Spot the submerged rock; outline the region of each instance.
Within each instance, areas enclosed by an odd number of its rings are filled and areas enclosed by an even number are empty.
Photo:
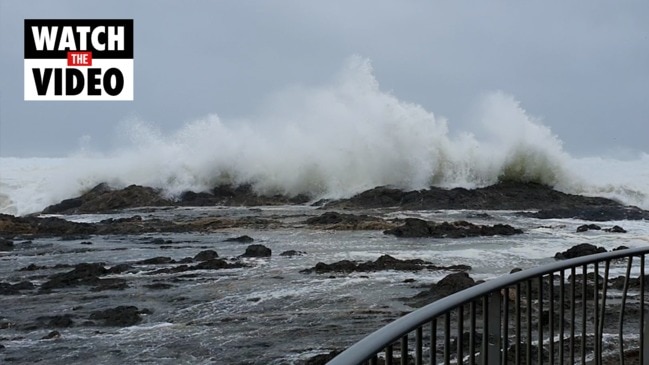
[[[92,320],[98,320],[102,321],[102,325],[107,326],[128,327],[140,323],[142,320],[141,314],[148,313],[146,310],[140,310],[135,306],[118,306],[118,307],[92,312],[89,318]]]
[[[404,225],[385,231],[384,234],[391,234],[400,237],[424,237],[447,238],[458,238],[484,236],[504,235],[502,236],[524,233],[520,230],[508,225],[498,224],[492,226],[482,225],[476,225],[465,221],[447,222],[440,223],[430,222],[415,218],[406,218]]]
[[[319,216],[308,218],[304,223],[311,226],[323,227],[328,229],[345,230],[375,230],[386,229],[394,227],[394,224],[386,221],[380,218],[367,215],[358,215],[333,212],[327,212]]]
[[[585,224],[580,226],[579,226],[576,231],[579,232],[585,232],[589,230],[601,230],[601,227],[595,224]]]

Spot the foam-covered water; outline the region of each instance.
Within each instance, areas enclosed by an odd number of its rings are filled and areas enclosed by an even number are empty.
[[[116,187],[138,184],[162,188],[170,197],[187,190],[199,191],[209,189],[220,183],[250,183],[260,193],[309,194],[314,197],[345,197],[379,185],[392,185],[406,189],[418,189],[433,185],[447,187],[472,187],[489,185],[503,179],[544,182],[566,192],[613,197],[627,203],[649,208],[649,154],[642,154],[632,160],[624,161],[602,157],[574,158],[564,151],[561,140],[538,120],[527,113],[513,96],[499,91],[485,94],[478,104],[472,125],[473,130],[455,133],[449,132],[449,121],[415,104],[400,100],[389,92],[381,90],[368,60],[353,56],[330,84],[314,88],[294,87],[274,94],[265,102],[256,115],[239,120],[223,120],[215,114],[186,124],[173,133],[163,134],[150,124],[135,120],[124,122],[121,131],[125,138],[124,147],[100,154],[85,150],[65,158],[0,158],[0,213],[24,214],[42,210],[47,205],[75,196],[101,182],[107,182]]]

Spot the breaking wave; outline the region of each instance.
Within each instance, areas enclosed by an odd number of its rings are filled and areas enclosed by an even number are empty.
[[[223,120],[215,114],[186,124],[173,133],[163,134],[152,125],[142,121],[132,120],[123,123],[122,132],[127,138],[126,147],[101,155],[80,152],[64,159],[31,159],[1,158],[0,211],[17,214],[39,211],[48,205],[79,194],[103,181],[116,187],[138,184],[161,188],[171,197],[187,190],[202,191],[223,183],[250,183],[258,193],[295,195],[305,193],[315,197],[341,198],[380,185],[389,185],[406,189],[421,189],[432,185],[446,187],[475,187],[489,185],[501,180],[532,181],[543,183],[567,192],[611,196],[628,203],[648,207],[649,177],[637,171],[649,171],[649,156],[645,155],[626,164],[604,159],[574,159],[563,150],[561,140],[538,120],[527,114],[515,97],[499,91],[484,94],[478,104],[472,131],[450,134],[447,120],[418,105],[400,100],[389,92],[381,91],[368,59],[352,56],[330,84],[312,88],[295,86],[271,95],[255,116],[233,120]],[[583,166],[608,166],[629,170],[614,177],[603,173],[593,181],[593,171]]]

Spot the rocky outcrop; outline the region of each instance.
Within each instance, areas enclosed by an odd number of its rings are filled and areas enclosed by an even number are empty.
[[[147,310],[141,310],[134,306],[118,306],[118,307],[92,312],[89,318],[92,320],[99,320],[103,326],[112,326],[123,327],[132,326],[141,322],[142,320],[141,314],[148,314],[151,312]]]
[[[213,206],[217,205],[234,206],[255,206],[274,205],[297,204],[304,204],[310,201],[311,198],[302,194],[296,196],[276,195],[261,195],[254,191],[253,187],[249,184],[234,185],[228,184],[224,184],[216,187],[210,191],[197,193],[193,192],[186,192],[182,194],[177,204],[183,206]]]
[[[254,242],[254,239],[252,237],[245,235],[241,236],[224,239],[223,242],[232,242],[245,243],[249,243]]]
[[[251,245],[246,248],[245,253],[240,257],[270,257],[272,253],[271,249],[263,245],[257,244],[253,245]]]
[[[395,226],[395,224],[384,220],[380,218],[367,215],[358,215],[333,212],[327,212],[319,216],[308,218],[304,223],[310,226],[321,228],[337,230],[383,230],[391,228]]]
[[[398,207],[402,209],[459,209],[482,210],[532,210],[562,208],[579,207],[622,206],[611,199],[581,196],[563,193],[555,190],[548,186],[536,183],[510,182],[501,182],[490,186],[471,190],[462,188],[446,189],[433,187],[424,190],[410,191],[404,191],[387,187],[378,187],[361,193],[351,198],[328,203],[326,206],[330,208],[367,208]]]
[[[400,260],[388,255],[383,255],[374,261],[360,262],[356,262],[348,260],[339,261],[331,264],[327,264],[320,262],[314,267],[310,269],[302,270],[301,273],[315,273],[319,274],[324,273],[338,272],[342,273],[361,272],[369,272],[385,270],[411,271],[428,270],[440,270],[463,271],[469,270],[472,268],[466,265],[438,266],[426,261],[418,259]]]
[[[102,183],[92,189],[79,197],[65,200],[57,204],[50,206],[43,210],[43,214],[70,214],[89,213],[108,212],[120,209],[129,208],[153,206],[165,206],[174,205],[172,201],[161,197],[160,191],[152,188],[135,185],[131,185],[125,188],[116,190],[111,189],[107,184]]]
[[[554,257],[558,260],[570,259],[572,258],[594,254],[599,253],[608,252],[605,248],[601,247],[597,247],[591,244],[583,243],[578,245],[574,246],[563,252],[557,252]]]
[[[508,225],[498,224],[492,226],[482,225],[477,225],[464,221],[436,223],[414,218],[407,218],[403,225],[386,231],[383,233],[394,235],[398,237],[423,237],[446,238],[458,238],[501,235],[504,236],[524,233],[522,231]]]

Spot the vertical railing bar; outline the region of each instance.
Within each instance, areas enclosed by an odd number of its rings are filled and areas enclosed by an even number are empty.
[[[378,363],[378,357],[379,356],[375,355],[370,359],[370,365],[377,365]]]
[[[582,301],[582,330],[581,353],[581,364],[586,364],[586,350],[587,328],[587,281],[587,264],[582,265],[582,293],[581,297]]]
[[[483,295],[482,300],[482,346],[481,355],[480,357],[482,365],[488,365],[488,341],[489,343],[488,334],[489,323],[488,308],[488,304],[487,297]]]
[[[596,341],[600,342],[599,343],[600,355],[599,360],[600,365],[602,361],[601,355],[603,344],[604,323],[606,315],[606,309],[607,289],[609,280],[610,270],[610,260],[606,260],[605,263],[604,275],[602,292],[601,307],[600,317],[599,321],[599,325],[596,331]]]
[[[385,358],[386,356],[385,363],[387,365],[393,365],[393,344],[390,344],[386,347],[385,352]]]
[[[575,294],[576,278],[575,279],[576,273],[576,267],[571,267],[571,301],[570,312],[571,310],[570,331],[570,364],[575,364],[575,328],[576,322],[575,318],[576,310]]]
[[[431,328],[430,332],[431,336],[430,354],[429,359],[430,360],[429,365],[435,365],[437,362],[436,356],[437,342],[437,317],[436,317],[432,319],[431,324]]]
[[[445,313],[444,334],[445,338],[444,349],[444,363],[446,364],[450,364],[451,344],[450,346],[451,328],[451,315],[450,311]]]
[[[645,277],[645,254],[641,254],[640,259],[640,309],[641,307],[640,316],[640,342],[642,350],[640,352],[640,365],[649,365],[649,320],[647,316],[645,305],[645,285],[647,285]]]
[[[456,342],[457,344],[457,364],[463,364],[463,334],[464,312],[464,305],[458,306],[458,317],[457,322],[458,330],[457,335],[458,333],[458,338]]]
[[[623,324],[625,310],[630,278],[630,274],[633,260],[633,256],[629,256],[628,261],[624,284],[623,291],[619,321],[618,336],[619,334],[620,364],[624,365],[624,341],[623,330],[624,322]]]
[[[469,365],[475,365],[475,349],[476,345],[475,342],[476,320],[476,305],[474,300],[470,304],[470,317],[469,340]]]
[[[549,315],[549,334],[550,342],[549,340],[550,365],[554,365],[554,356],[555,352],[554,345],[554,318],[555,312],[554,299],[555,301],[554,294],[554,271],[549,276]]]
[[[516,335],[515,358],[515,364],[520,365],[521,357],[521,349],[520,351],[521,343],[521,331],[522,333],[521,324],[521,286],[519,282],[516,285],[516,304],[515,302],[516,310],[516,316],[515,320],[516,324]]]
[[[559,347],[559,364],[562,365],[564,364],[564,338],[565,330],[564,332],[565,314],[565,273],[563,269],[560,272],[560,298],[559,302],[560,306],[559,321],[560,330]]]
[[[400,361],[401,365],[408,365],[408,336],[407,334],[403,336],[402,335],[400,347],[401,359]]]
[[[594,355],[595,365],[600,365],[602,361],[602,355],[600,338],[597,333],[599,317],[599,305],[598,301],[599,283],[599,262],[595,261],[594,264],[594,293],[593,297],[594,311],[594,333],[595,331],[594,345],[595,357]]]
[[[504,291],[503,300],[503,315],[504,317],[502,321],[503,325],[502,331],[503,335],[502,346],[502,364],[505,365],[507,361],[508,356],[509,340],[509,309],[510,291],[510,287],[506,287],[503,291]]]
[[[486,363],[489,364],[500,364],[502,361],[502,308],[502,301],[503,299],[500,290],[496,290],[486,295],[487,303],[487,307],[484,316],[486,323],[484,333],[486,338],[487,346],[488,349],[485,356],[487,358]]]
[[[537,344],[538,349],[537,360],[538,364],[543,364],[543,319],[543,297],[544,293],[543,288],[543,276],[538,276],[538,311],[539,315],[538,324],[537,329],[538,327],[538,346]]]
[[[418,365],[423,365],[423,328],[422,330],[423,325],[416,328],[415,337],[415,364]]]
[[[532,294],[532,279],[528,279],[526,282],[527,289],[526,294],[527,298],[526,303],[526,327],[527,331],[526,356],[526,365],[532,365],[532,329]]]

